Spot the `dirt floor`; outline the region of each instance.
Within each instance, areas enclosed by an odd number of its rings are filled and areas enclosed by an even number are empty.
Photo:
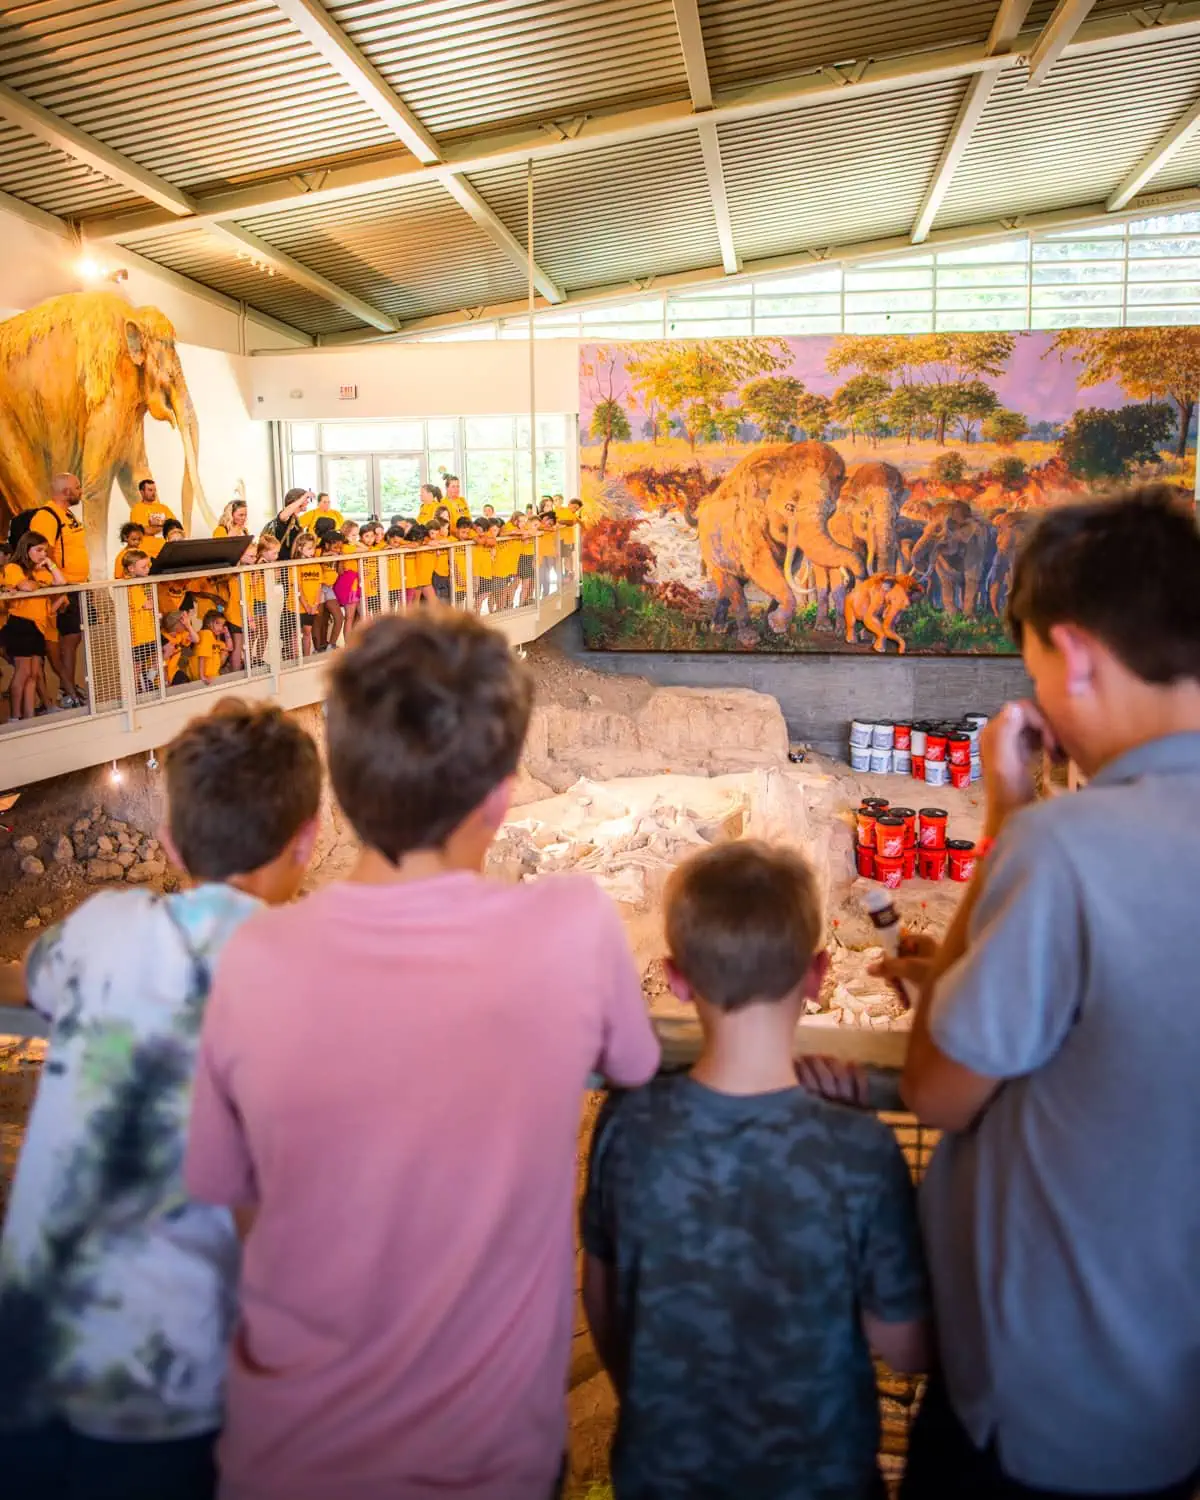
[[[63,916],[100,887],[139,869],[139,881],[157,889],[173,889],[178,881],[154,840],[161,818],[160,776],[140,758],[123,764],[116,782],[107,768],[31,787],[0,823],[0,964],[17,961],[40,930]],[[578,1307],[568,1400],[571,1438],[567,1500],[603,1500],[607,1495],[607,1456],[614,1420],[614,1394],[596,1359]],[[645,713],[656,690],[640,679],[591,671],[543,645],[529,649],[527,658],[537,678],[538,706],[552,710],[595,710],[597,719],[633,721]],[[44,1044],[0,1039],[0,1209],[2,1213],[44,1054]],[[849,845],[849,808],[871,792],[910,802],[920,801],[917,783],[853,775],[844,767],[813,761],[814,771],[827,782],[822,806],[839,808],[835,839],[843,865]],[[353,856],[353,844],[335,806],[327,807],[309,886],[343,876]],[[850,955],[859,954],[870,936],[859,931],[861,890],[852,889],[853,870],[831,892],[832,942]],[[917,883],[905,889],[900,902],[905,919],[920,927],[940,928],[959,891]],[[901,1453],[914,1392],[911,1384],[883,1373],[884,1454]],[[972,837],[979,820],[979,797],[971,793],[938,792],[936,801],[951,810],[957,836]],[[578,1154],[579,1187],[583,1187],[588,1143],[600,1096],[590,1094],[583,1103]],[[657,913],[629,913],[632,941],[639,950],[657,941]],[[574,775],[599,774],[611,742],[584,748]],[[528,776],[525,800],[531,804],[552,789],[538,780],[536,767]],[[134,856],[117,875],[100,876],[99,867],[123,854]],[[749,764],[762,766],[763,754],[749,750]]]

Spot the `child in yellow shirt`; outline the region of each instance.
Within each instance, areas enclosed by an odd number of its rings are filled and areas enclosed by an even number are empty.
[[[230,673],[242,672],[244,661],[244,633],[245,627],[241,575],[230,572],[213,581],[222,602],[224,615],[232,643],[229,665]],[[257,544],[254,539],[250,539],[239,561],[239,567],[247,567],[255,562],[257,555]],[[244,579],[248,599],[250,591],[250,577]]]
[[[288,606],[284,619],[285,645],[290,644],[293,660],[295,652],[295,622],[298,618],[301,635],[301,650],[304,657],[310,656],[314,651],[313,631],[321,605],[321,596],[323,565],[318,559],[316,541],[311,533],[302,533],[292,545],[292,565],[289,569]]]
[[[221,672],[232,648],[231,640],[224,620],[219,610],[211,608],[202,618],[197,641],[192,650],[188,673],[192,681],[203,682],[215,679]]]
[[[365,558],[359,562],[361,585],[360,609],[364,623],[376,618],[382,611],[382,590],[381,563],[375,559]],[[359,549],[365,551],[379,551],[385,547],[383,526],[378,520],[372,519],[364,523],[359,532]]]
[[[429,541],[438,548],[432,553],[431,578],[432,587],[437,600],[445,604],[450,604],[452,596],[450,577],[450,551],[448,547],[443,547],[436,545],[449,539],[449,520],[435,513],[434,521],[429,530]]]
[[[51,615],[67,603],[65,595],[60,600],[44,595],[28,599],[22,596],[56,584],[65,586],[66,578],[51,558],[47,538],[29,529],[19,540],[0,578],[0,584],[8,592],[8,617],[4,627],[4,646],[13,663],[14,673],[9,688],[12,720],[31,719],[35,715],[46,654],[46,632],[51,626]]]
[[[165,676],[170,686],[181,686],[188,681],[186,654],[199,643],[199,635],[189,614],[180,610],[174,610],[164,616],[161,623],[161,645]]]
[[[140,694],[154,693],[158,686],[156,663],[156,638],[159,634],[159,619],[153,586],[147,584],[138,584],[123,591],[128,609],[133,658]],[[152,559],[141,549],[127,549],[119,560],[120,576],[131,579],[144,578],[149,574]]]

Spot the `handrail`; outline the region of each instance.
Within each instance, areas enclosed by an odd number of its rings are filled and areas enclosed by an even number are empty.
[[[524,537],[517,572],[501,574],[501,587],[475,569],[479,542],[453,540],[407,548],[388,548],[266,563],[5,592],[4,602],[79,595],[85,704],[0,725],[0,791],[166,744],[203,705],[197,699],[229,693],[276,701],[288,709],[319,701],[324,695],[324,669],[331,655],[313,649],[312,632],[302,618],[300,588],[287,575],[297,568],[356,561],[360,569],[359,621],[417,608],[429,584],[413,581],[412,562],[423,554],[443,553],[446,567],[439,571],[439,603],[480,614],[517,645],[533,640],[575,609],[579,590],[580,531],[566,524]],[[180,588],[199,578],[221,580],[230,603],[229,580],[235,580],[240,651],[225,659],[192,653],[186,680],[180,680],[181,656],[165,650],[156,590],[164,585]],[[548,553],[537,544],[553,535],[554,549]],[[214,660],[223,669],[209,676]]]

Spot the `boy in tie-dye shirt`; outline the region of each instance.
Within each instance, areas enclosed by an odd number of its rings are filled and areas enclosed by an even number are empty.
[[[52,1023],[46,1064],[20,1160],[0,1246],[0,1486],[6,1500],[204,1500],[214,1492],[213,1442],[222,1420],[223,1388],[238,1269],[238,1238],[228,1212],[188,1201],[181,1172],[200,1028],[216,956],[233,932],[263,904],[291,899],[309,862],[320,795],[321,768],[313,739],[279,711],[226,701],[184,730],[165,758],[170,845],[193,884],[174,895],[126,889],[99,893],[37,941],[27,960],[28,999]]]

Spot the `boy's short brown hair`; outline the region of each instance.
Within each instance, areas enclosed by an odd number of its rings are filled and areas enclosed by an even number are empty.
[[[686,860],[673,872],[666,889],[666,933],[670,960],[698,997],[720,1010],[733,1012],[757,1000],[778,1001],[793,992],[802,982],[823,942],[823,914],[816,879],[807,861],[793,849],[748,840],[718,844]]]
[[[395,863],[410,851],[438,848],[493,789],[517,770],[532,707],[532,681],[502,635],[471,616],[453,611],[422,611],[418,615],[384,617],[363,631],[334,667],[327,704],[327,743],[331,781],[341,807],[362,842]]]
[[[1095,636],[1132,672],[1146,682],[1163,685],[1186,679],[1200,679],[1200,539],[1193,500],[1177,489],[1161,484],[1128,489],[1087,503],[1057,506],[1042,518],[1017,560],[1008,607],[1009,626],[1019,646],[1028,627],[1046,643],[1055,624],[1075,624]]]
[[[222,699],[210,714],[190,722],[166,751],[165,764],[169,835],[188,873],[196,880],[222,881],[260,869],[278,857],[304,824],[316,817],[320,803],[322,773],[317,747],[311,736],[277,707],[252,705],[235,698]]]

